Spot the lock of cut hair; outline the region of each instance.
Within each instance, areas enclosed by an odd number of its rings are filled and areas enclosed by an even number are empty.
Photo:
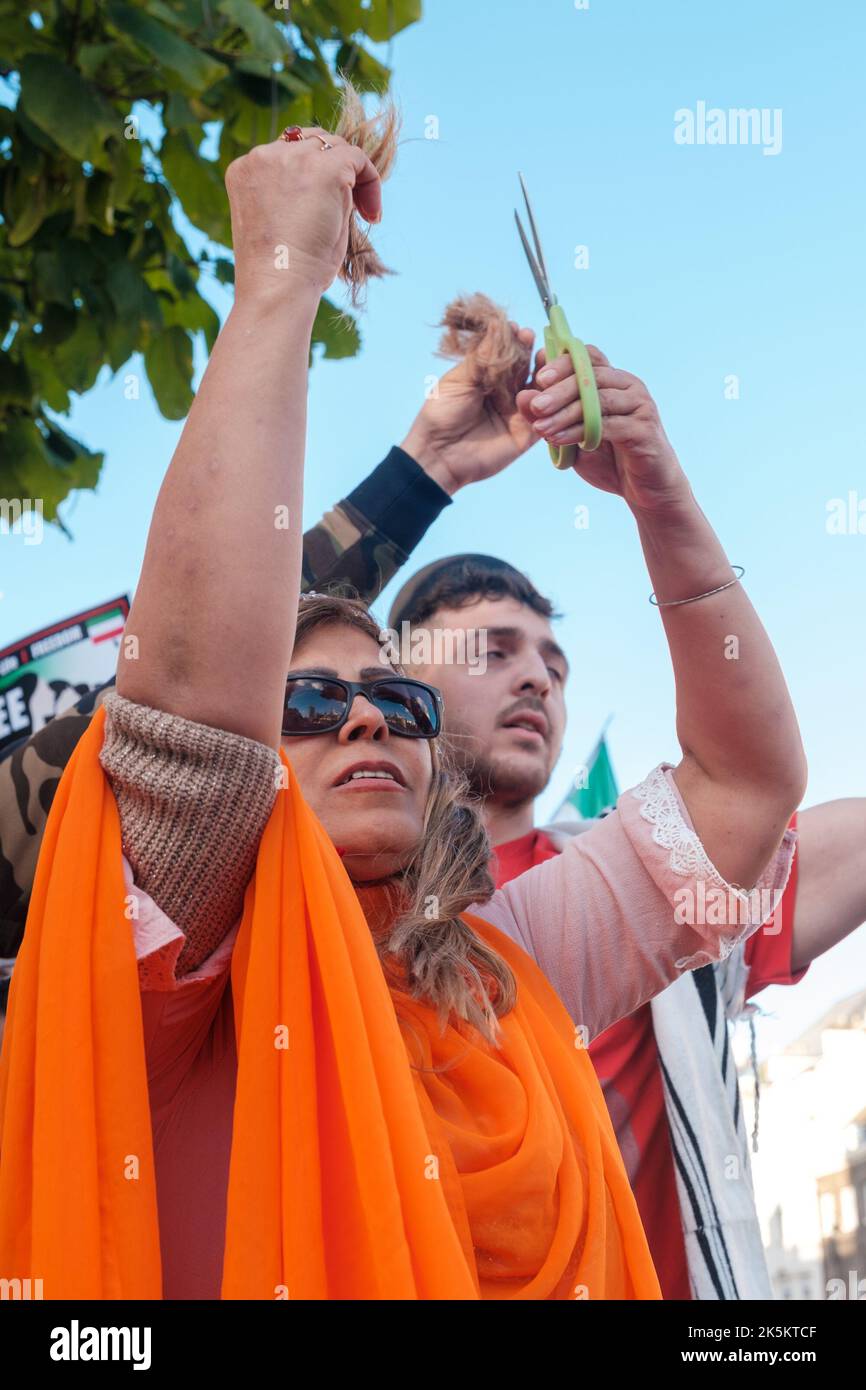
[[[531,363],[531,349],[519,339],[504,309],[481,292],[459,295],[446,307],[439,326],[445,330],[439,343],[438,356],[454,359],[463,359],[471,370],[473,379],[482,389],[485,398],[499,415],[507,417],[515,412],[515,394],[526,385]]]
[[[350,144],[363,150],[370,159],[383,182],[389,175],[395,162],[401,116],[393,100],[388,98],[372,116],[366,116],[360,93],[343,74],[343,85],[334,133]],[[363,304],[368,280],[395,273],[386,267],[373,247],[355,209],[350,214],[347,251],[339,277],[346,283],[352,305],[357,308]]]

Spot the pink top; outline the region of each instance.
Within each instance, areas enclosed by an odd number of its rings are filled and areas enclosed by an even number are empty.
[[[472,911],[496,926],[527,951],[553,984],[586,1042],[665,988],[684,970],[722,959],[769,916],[790,870],[797,835],[789,830],[749,899],[762,905],[746,926],[690,925],[711,887],[742,896],[717,874],[697,836],[668,767],[655,768],[643,784],[621,796],[615,812],[567,843],[562,853],[513,880]],[[238,922],[200,968],[178,979],[173,971],[185,937],[149,897],[137,888],[139,907],[134,933],[139,969],[154,1141],[165,1299],[219,1298],[236,1068],[234,1025],[229,971]],[[123,860],[128,889],[135,887],[127,860]],[[747,916],[739,907],[729,915],[737,924]]]

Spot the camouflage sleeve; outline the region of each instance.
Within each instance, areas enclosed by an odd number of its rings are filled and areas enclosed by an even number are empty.
[[[356,594],[370,605],[407,558],[394,544],[375,530],[366,519],[345,500],[327,512],[304,536],[302,576],[303,591],[343,591],[352,596]]]
[[[87,694],[74,706],[51,721],[26,740],[6,751],[0,763],[0,958],[14,957],[20,944],[42,836],[56,789],[63,771],[103,696],[114,684],[113,680],[106,685]]]
[[[304,535],[303,582],[304,589],[341,588],[356,592],[367,604],[372,604],[407,559],[450,498],[405,451],[395,446],[371,475]]]
[[[354,591],[371,604],[411,553],[450,498],[405,451],[395,446],[366,480],[303,536],[303,588],[343,587]],[[0,762],[0,959],[14,957],[20,944],[43,831],[62,772],[103,696],[114,685],[114,681],[87,696],[22,743],[5,751]]]

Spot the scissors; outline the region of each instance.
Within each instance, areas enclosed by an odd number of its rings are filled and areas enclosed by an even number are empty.
[[[570,355],[577,379],[579,395],[582,406],[585,437],[582,449],[588,452],[598,448],[602,439],[602,414],[598,390],[591,361],[584,343],[573,335],[564,312],[551,288],[535,221],[522,175],[518,174],[526,206],[529,223],[535,246],[535,251],[531,248],[516,209],[514,214],[522,244],[549,320],[544,330],[545,349],[548,363],[566,352]],[[548,443],[553,465],[562,470],[574,466],[578,451],[575,445],[559,447]]]

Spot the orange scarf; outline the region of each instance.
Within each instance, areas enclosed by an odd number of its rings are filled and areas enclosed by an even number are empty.
[[[491,926],[472,918],[472,927],[508,960],[518,980],[519,1003],[503,1021],[503,1046],[496,1051],[468,1027],[439,1030],[432,1009],[388,989],[363,912],[339,858],[289,772],[262,839],[231,966],[238,1062],[228,1197],[222,1297],[252,1299],[659,1298],[659,1287],[597,1079],[561,1002],[527,955]],[[24,941],[14,972],[0,1073],[0,1277],[42,1278],[45,1298],[160,1299],[161,1271],[154,1161],[137,965],[125,901],[118,808],[99,762],[105,716],[98,710],[61,780],[46,829]],[[419,1043],[427,1065],[457,1064],[436,1073],[417,1069]]]

